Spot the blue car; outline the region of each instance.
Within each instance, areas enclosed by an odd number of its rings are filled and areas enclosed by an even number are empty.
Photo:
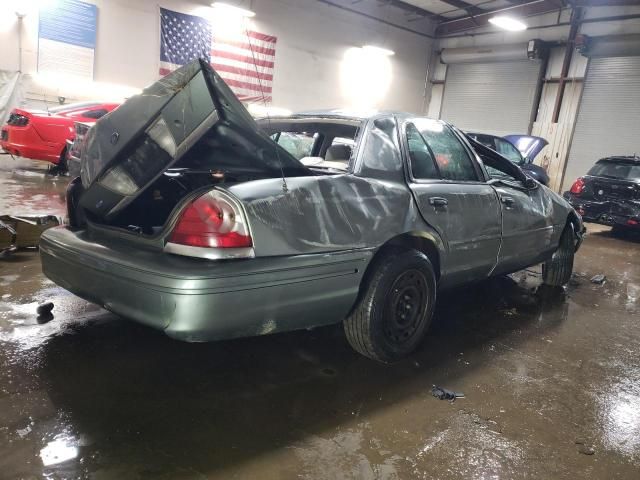
[[[532,162],[538,154],[548,143],[544,138],[525,135],[509,135],[502,137],[487,134],[467,132],[465,133],[478,142],[497,152],[520,167],[527,175],[533,178],[545,186],[549,186],[549,177],[544,168]]]

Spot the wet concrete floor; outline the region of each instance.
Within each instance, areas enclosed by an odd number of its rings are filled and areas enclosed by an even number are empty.
[[[48,281],[41,273],[37,251],[23,251],[0,263],[0,479],[60,478],[133,479],[325,479],[502,478],[509,479],[640,478],[640,239],[613,237],[606,228],[589,225],[590,232],[576,259],[576,278],[564,293],[540,288],[539,268],[441,295],[433,326],[417,354],[392,366],[379,365],[351,351],[339,327],[208,344],[186,344],[117,317],[79,299]],[[47,177],[41,167],[0,157],[0,213],[64,214],[62,193],[67,179]],[[55,303],[55,319],[44,325],[36,324],[35,305],[48,299]],[[462,392],[467,396],[452,403],[430,396],[433,383]],[[603,272],[608,280],[602,285],[591,284],[590,277]]]

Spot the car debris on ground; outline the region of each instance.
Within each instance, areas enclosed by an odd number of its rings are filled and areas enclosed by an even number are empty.
[[[62,223],[61,219],[52,215],[34,216],[0,215],[0,258],[5,257],[17,250],[23,248],[33,248],[39,246],[40,237],[43,232],[49,228],[60,225]]]
[[[603,274],[598,274],[596,275],[595,275],[590,279],[591,283],[598,284],[603,284],[606,280],[606,276]]]
[[[431,393],[435,397],[441,400],[449,400],[454,401],[458,398],[463,398],[465,397],[464,393],[460,392],[455,392],[446,388],[435,385],[433,385]]]
[[[37,319],[38,324],[43,324],[48,322],[54,318],[52,311],[54,307],[54,302],[46,302],[39,305],[36,310],[37,315]]]

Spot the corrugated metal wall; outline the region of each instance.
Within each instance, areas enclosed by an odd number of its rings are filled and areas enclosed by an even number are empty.
[[[519,61],[488,63],[452,64],[448,66],[446,77],[441,118],[464,130],[483,132],[502,136],[515,133],[528,133],[539,74],[541,66],[540,61]]]
[[[591,58],[589,65],[572,141],[562,188],[567,190],[574,180],[585,173],[599,159],[607,156],[640,154],[640,57]]]

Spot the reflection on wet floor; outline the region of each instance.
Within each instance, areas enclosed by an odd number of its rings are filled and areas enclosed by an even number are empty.
[[[638,309],[640,286],[640,239],[612,237],[606,229],[590,225],[590,232],[576,260],[576,277],[566,291],[542,288],[538,268],[442,294],[432,328],[418,353],[392,366],[379,365],[351,351],[339,327],[207,344],[185,344],[119,318],[77,298],[48,281],[41,274],[37,252],[24,250],[0,265],[0,478],[35,478],[243,478],[370,479],[427,478],[640,478],[640,320]],[[10,191],[1,208],[27,206],[32,214],[63,212],[64,179],[33,177],[23,188],[6,160],[0,159],[0,192]],[[430,396],[433,384],[464,392],[466,398],[450,403]],[[36,321],[35,306],[48,299],[54,302],[54,320],[40,326]],[[600,272],[608,277],[602,285],[591,284],[589,279]]]

